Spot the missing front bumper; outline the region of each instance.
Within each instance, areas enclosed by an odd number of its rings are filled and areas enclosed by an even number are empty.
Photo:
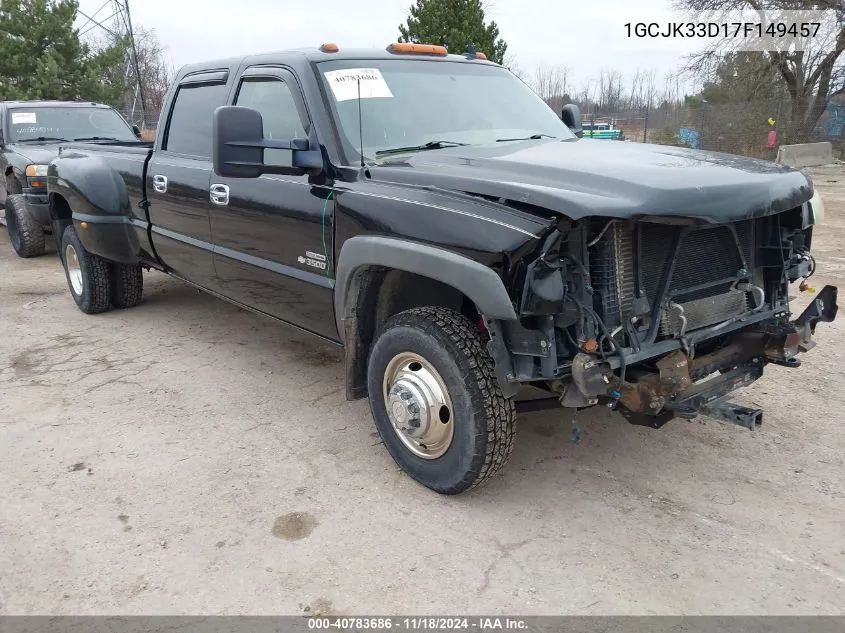
[[[762,420],[762,411],[727,402],[729,394],[761,378],[765,364],[774,363],[788,367],[800,367],[795,355],[813,348],[816,344],[812,339],[817,323],[834,321],[838,311],[836,287],[826,286],[797,319],[791,322],[768,324],[739,332],[725,345],[707,355],[691,358],[684,352],[676,349],[656,362],[657,372],[635,372],[631,381],[622,381],[614,374],[606,370],[597,378],[597,363],[573,363],[573,367],[585,367],[590,373],[576,376],[574,382],[586,397],[609,397],[619,401],[619,410],[631,423],[657,428],[676,417],[691,419],[699,415],[707,415],[751,429],[757,428]],[[597,390],[602,381],[608,387]]]

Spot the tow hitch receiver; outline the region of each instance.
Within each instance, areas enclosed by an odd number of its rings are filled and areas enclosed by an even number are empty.
[[[728,402],[729,394],[737,389],[750,385],[763,375],[763,364],[757,357],[748,362],[715,378],[694,385],[666,404],[666,409],[673,412],[678,417],[692,419],[702,414],[753,430],[762,423],[762,411]]]
[[[753,430],[762,424],[763,410],[747,407],[726,401],[726,399],[720,399],[703,406],[700,410],[700,413],[707,416],[744,427],[750,430]]]

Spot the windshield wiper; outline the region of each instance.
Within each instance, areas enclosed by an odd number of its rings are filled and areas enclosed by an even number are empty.
[[[543,133],[539,133],[527,137],[515,138],[511,138],[497,139],[496,142],[522,141],[523,140],[538,140],[545,137],[548,138],[558,138],[551,135]]]
[[[115,137],[109,137],[94,136],[90,137],[80,137],[72,139],[75,141],[117,141],[121,140]]]
[[[23,139],[19,139],[17,142],[21,143],[26,142],[41,142],[50,141],[69,142],[68,139],[56,137],[50,137],[42,136],[40,137]]]
[[[394,148],[376,151],[375,156],[408,152],[431,150],[468,145],[468,143],[444,140],[440,140],[436,141],[431,141],[422,145]]]

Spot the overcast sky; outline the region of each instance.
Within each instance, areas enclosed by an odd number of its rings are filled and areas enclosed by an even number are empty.
[[[341,47],[383,47],[398,38],[398,25],[406,19],[411,0],[129,0],[133,24],[156,30],[175,66],[221,57],[307,46],[319,46],[322,42],[333,41]],[[683,44],[626,39],[624,23],[634,20],[659,20],[663,23],[673,18],[669,0],[605,0],[598,2],[567,0],[491,0],[487,17],[496,21],[508,46],[508,52],[519,67],[529,72],[541,64],[566,64],[576,86],[598,75],[602,68],[613,68],[630,77],[638,68],[656,70],[659,77],[677,68],[683,59]],[[108,0],[80,0],[80,10],[91,15],[104,5],[108,5],[96,17],[101,21],[111,13]]]

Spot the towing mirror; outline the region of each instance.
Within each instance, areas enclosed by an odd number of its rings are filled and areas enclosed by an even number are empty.
[[[578,137],[582,137],[583,133],[581,125],[581,117],[580,108],[575,104],[568,104],[563,107],[561,114],[561,118],[570,130]]]
[[[310,149],[311,145],[309,139],[276,140],[263,138],[263,120],[260,112],[249,108],[237,106],[222,106],[215,109],[213,124],[213,159],[214,171],[220,176],[238,178],[255,178],[264,173],[295,175],[303,175],[309,171],[323,168],[322,153],[317,149]],[[287,154],[286,150],[290,152],[288,164],[267,163],[265,150],[273,150],[273,154]]]

